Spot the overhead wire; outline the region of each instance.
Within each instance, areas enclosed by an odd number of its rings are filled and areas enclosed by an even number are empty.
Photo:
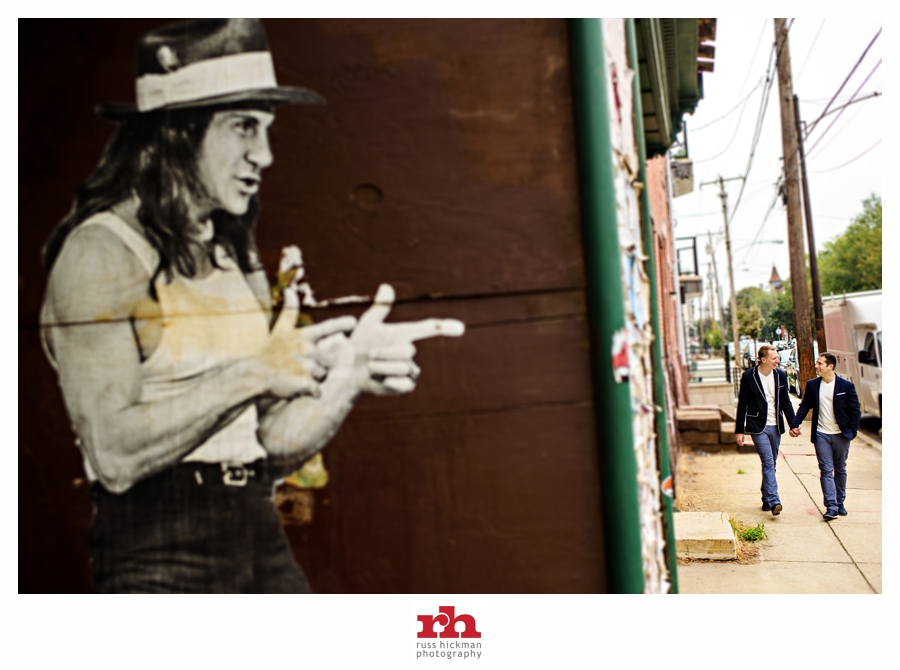
[[[863,111],[864,107],[860,107],[847,119],[846,119],[843,125],[836,129],[829,135],[827,140],[818,150],[813,156],[807,156],[807,163],[809,163],[811,157],[814,158],[821,156],[826,149],[847,127],[851,125],[854,119]],[[820,139],[825,137],[824,135]]]
[[[750,151],[745,169],[741,179],[741,186],[735,203],[727,217],[726,225],[730,226],[741,202],[759,142],[771,91],[775,77],[775,69],[774,62],[778,62],[775,48],[776,42],[770,55],[766,73],[766,83],[761,100]],[[788,33],[793,23],[793,18],[787,28]],[[780,46],[777,53],[780,53]]]
[[[781,177],[779,177],[774,195],[771,202],[755,235],[751,243],[741,259],[741,264],[745,261],[750,252],[750,250],[757,242],[768,219],[775,207],[782,194],[781,190],[781,186],[783,182]]]
[[[747,72],[741,86],[740,91],[742,93],[749,79],[750,75],[753,70],[753,64],[755,63],[757,54],[767,27],[769,19],[763,19],[763,24],[752,56],[750,60]]]
[[[738,196],[730,213],[726,212],[725,226],[730,226],[742,198],[760,137],[771,90],[775,76],[775,64],[785,41],[783,39],[780,46],[777,41],[773,42],[769,56],[764,83],[764,87],[754,128],[753,138],[747,164],[744,173],[741,177],[741,187]],[[761,231],[762,225],[750,246],[755,245]],[[794,22],[792,18],[786,29],[788,34]]]
[[[806,104],[819,105],[825,104],[831,100],[830,98],[800,98],[800,101]],[[850,94],[849,95],[841,96],[835,101],[843,103],[845,100],[850,98]],[[866,95],[874,96],[881,95],[881,91],[875,91]],[[827,114],[835,113],[836,108],[827,112]]]
[[[841,85],[831,99],[826,107],[813,123],[807,126],[803,139],[804,142],[814,128],[816,123],[829,113],[829,109],[853,74],[859,66],[874,43],[880,35],[883,30],[879,30],[867,46]],[[799,162],[794,162],[794,166],[789,175],[783,172],[779,176],[775,184],[775,192],[771,203],[762,221],[754,239],[754,243],[761,233],[779,198],[782,194],[784,184],[786,180],[793,177],[799,166]],[[841,107],[841,114],[847,106],[855,101],[856,96],[881,63],[881,59],[879,61],[847,103]],[[837,120],[837,116],[833,121],[819,137],[815,144],[809,149],[809,154],[827,133]],[[800,150],[798,146],[790,158],[794,158]],[[831,170],[840,169],[844,165],[833,168]],[[790,23],[787,30],[790,31]],[[855,159],[861,158],[862,154]],[[779,54],[781,49],[777,49]],[[871,150],[874,146],[867,150]]]
[[[730,148],[737,136],[740,126],[747,100],[751,97],[753,92],[759,85],[755,88],[733,108],[724,117],[729,116],[739,106],[741,111],[737,121],[734,133],[726,146],[714,156],[694,161],[695,165],[700,164],[714,160],[725,154]],[[742,94],[752,71],[754,63],[768,23],[768,19],[764,19],[760,34],[743,83],[740,90]],[[704,128],[721,119],[721,118],[701,127]]]
[[[746,259],[752,248],[756,243],[782,192],[783,175],[779,175],[772,201],[750,245],[742,258],[742,262]],[[759,140],[765,108],[761,108],[761,114],[758,118],[758,126],[756,132],[755,141],[748,162],[748,166],[742,181],[741,191],[730,216],[728,218],[728,226],[731,223],[739,205],[754,154]],[[776,40],[773,44],[772,52],[775,57],[776,66],[782,50],[787,42],[787,37],[794,22],[793,17],[785,30],[784,39]],[[774,71],[770,74],[767,91],[770,91],[774,80]],[[768,69],[772,71],[772,60],[770,55],[770,64]]]
[[[834,125],[844,112],[849,104],[851,104],[855,98],[871,77],[880,66],[882,62],[882,59],[879,60],[854,93],[849,102],[842,108],[838,114],[829,125],[822,133],[813,145],[807,152],[811,155],[819,143],[822,139]],[[824,114],[819,116],[820,120]]]
[[[826,114],[837,97],[864,59],[868,52],[882,33],[882,27],[879,30],[869,43],[840,86],[818,118],[808,126],[810,132],[814,129],[817,124]]]
[[[694,165],[702,164],[716,159],[727,153],[736,138],[741,127],[741,121],[746,104],[742,107],[741,112],[738,118],[734,132],[727,145],[718,153],[714,156],[698,160],[694,160]]]
[[[824,170],[820,170],[810,171],[811,173],[820,174],[835,171],[851,164],[861,158],[874,149],[882,142],[881,137],[878,141],[860,154],[846,162],[835,167]]]
[[[746,104],[749,99],[757,89],[764,84],[764,80],[761,78],[757,84],[750,90],[746,96],[742,99],[732,108],[730,110],[719,117],[698,127],[690,127],[690,133],[696,133],[705,129],[726,118],[740,107]]]
[[[800,79],[813,51],[817,41],[821,33],[825,23],[827,19],[823,18],[820,24],[816,34],[808,51],[805,59],[795,79]]]

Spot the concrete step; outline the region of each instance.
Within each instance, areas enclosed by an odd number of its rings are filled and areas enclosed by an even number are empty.
[[[719,435],[721,444],[735,444],[735,421],[722,421]]]
[[[678,558],[718,560],[737,560],[735,536],[725,512],[679,512],[673,515],[676,544],[676,554]]]
[[[675,416],[677,425],[679,431],[712,431],[718,433],[721,421],[721,414],[719,408],[697,408],[688,406],[681,408],[676,408]]]
[[[690,447],[702,447],[707,451],[711,450],[706,447],[718,447],[721,443],[719,429],[714,431],[684,430],[679,431],[679,439],[681,444]]]

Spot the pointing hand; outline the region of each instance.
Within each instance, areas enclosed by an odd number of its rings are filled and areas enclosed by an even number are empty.
[[[366,381],[362,384],[363,390],[376,395],[390,395],[409,392],[414,389],[421,370],[412,359],[416,351],[413,341],[440,336],[460,337],[465,331],[465,325],[460,321],[453,319],[427,319],[415,322],[393,323],[383,323],[394,303],[395,293],[390,285],[382,284],[379,288],[373,305],[361,317],[349,339],[356,353],[357,364],[366,368]]]

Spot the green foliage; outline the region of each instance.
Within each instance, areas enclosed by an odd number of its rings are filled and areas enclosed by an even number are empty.
[[[718,350],[723,347],[723,340],[721,331],[716,323],[705,334],[705,340],[707,345],[713,349]]]
[[[825,243],[824,249],[817,257],[821,288],[824,295],[882,288],[882,199],[874,193],[863,201],[864,210],[850,224],[844,233]]]
[[[738,310],[738,334],[748,336],[755,341],[759,340],[765,320],[758,305],[754,305],[744,310]]]
[[[736,300],[739,311],[748,309],[754,306],[758,307],[764,317],[774,308],[777,296],[773,292],[762,289],[758,287],[752,286],[740,289],[736,295]]]
[[[782,293],[777,296],[776,306],[770,314],[770,322],[780,324],[786,328],[790,337],[794,336],[796,332],[796,326],[794,316],[792,292],[790,288],[786,288]]]
[[[777,296],[775,306],[770,313],[765,327],[773,330],[779,325],[783,325],[788,331],[789,337],[794,337],[796,334],[796,324],[794,314],[793,298],[791,289],[790,276],[784,280],[784,291]],[[812,332],[815,333],[815,317],[812,299],[812,292],[808,281],[808,295],[810,296],[809,311],[809,315]]]
[[[764,522],[759,522],[755,527],[747,527],[742,525],[732,517],[729,517],[729,522],[737,538],[742,541],[752,543],[767,539],[767,534],[764,527]]]
[[[737,534],[739,539],[746,542],[755,542],[767,539],[767,534],[765,530],[763,522],[759,522],[756,526],[742,529]]]
[[[762,316],[763,322],[758,339],[762,339],[770,341],[776,339],[775,329],[780,325],[772,321],[770,317],[776,305],[777,295],[771,291],[764,290],[757,287],[745,287],[736,293],[736,300],[738,308],[738,318],[740,323],[741,311],[745,312],[756,306]]]
[[[737,471],[737,474],[748,474],[743,469],[739,468]]]

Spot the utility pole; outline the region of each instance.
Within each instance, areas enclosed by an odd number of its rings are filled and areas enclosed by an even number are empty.
[[[719,187],[719,196],[721,200],[724,222],[724,230],[728,268],[730,295],[730,302],[732,337],[734,344],[734,365],[738,370],[742,369],[739,334],[738,333],[737,307],[734,281],[729,220],[727,205],[727,194],[724,187],[724,182],[743,179],[743,177],[736,177],[724,179],[720,174],[715,182],[703,182],[700,186],[717,183]],[[724,326],[724,315],[723,317],[723,328]]]
[[[734,366],[738,370],[742,368],[741,360],[740,343],[738,331],[737,308],[733,269],[731,246],[727,205],[727,194],[724,188],[724,180],[720,174],[718,180],[724,220],[724,227],[726,250],[728,265],[731,317],[732,335],[734,343]]]
[[[708,230],[708,237],[709,241],[708,248],[708,252],[712,260],[712,267],[715,279],[715,291],[714,296],[718,297],[719,316],[718,321],[723,340],[723,357],[725,361],[725,376],[728,383],[732,382],[731,375],[731,367],[727,353],[727,342],[725,342],[725,325],[724,312],[721,291],[721,286],[719,282],[713,242],[711,232]],[[713,300],[712,308],[715,313],[715,300]]]
[[[784,180],[788,226],[788,236],[791,276],[791,285],[793,301],[800,376],[801,396],[805,390],[805,381],[815,376],[812,344],[813,340],[812,329],[809,317],[809,306],[810,302],[806,279],[803,225],[801,210],[797,157],[798,153],[796,122],[793,106],[792,76],[789,43],[785,18],[775,18],[774,22],[784,163]]]
[[[816,338],[819,352],[823,353],[827,350],[821,289],[818,270],[815,240],[808,183],[803,134],[800,116],[798,95],[793,96],[801,180],[809,257],[815,319]]]

